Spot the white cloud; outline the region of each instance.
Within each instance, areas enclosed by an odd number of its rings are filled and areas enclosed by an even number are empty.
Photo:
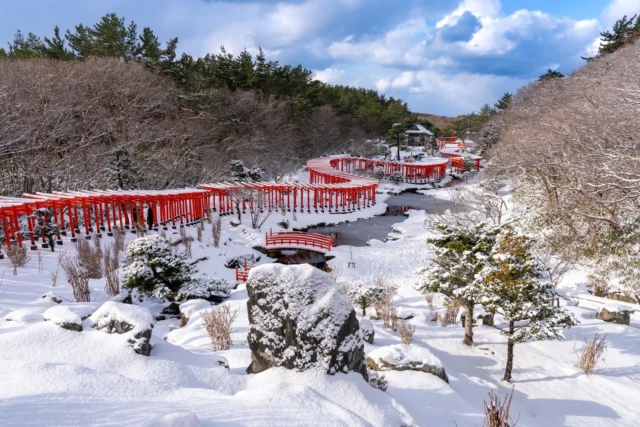
[[[453,12],[446,16],[436,23],[436,28],[440,28],[448,25],[452,25],[456,23],[459,17],[463,15],[467,11],[479,18],[496,18],[500,15],[501,5],[500,0],[464,0]]]
[[[340,82],[345,76],[345,69],[330,68],[326,68],[328,69],[313,72],[316,79],[325,83],[330,83],[335,84]]]
[[[376,83],[376,90],[380,92],[386,92],[390,85],[391,84],[389,79],[385,78],[380,78]]]
[[[406,71],[408,72],[402,72],[399,76],[395,78],[391,84],[392,87],[397,88],[403,88],[412,85],[415,79],[414,73],[410,71]]]
[[[609,27],[613,25],[614,23],[625,15],[629,17],[640,13],[640,3],[636,0],[612,0],[610,4],[607,6],[603,12],[603,20],[605,24]]]

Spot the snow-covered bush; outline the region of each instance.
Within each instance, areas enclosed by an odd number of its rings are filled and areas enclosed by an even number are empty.
[[[278,366],[301,371],[317,367],[329,374],[340,372],[355,371],[367,375],[364,360],[364,345],[355,311],[350,301],[331,281],[328,275],[309,265],[288,266],[277,264],[268,264],[251,269],[247,286],[249,299],[247,304],[250,324],[248,339],[252,355],[252,361],[247,373],[259,373],[269,368]]]
[[[395,171],[390,175],[389,180],[395,184],[399,184],[403,182],[404,178],[403,174],[399,171]]]
[[[380,180],[384,179],[385,175],[385,173],[384,168],[379,166],[380,167],[376,167],[373,174],[374,178]]]
[[[11,263],[13,267],[13,275],[17,275],[18,267],[22,267],[26,265],[31,259],[28,255],[27,248],[16,245],[12,245],[10,248],[6,249],[7,256]]]
[[[233,287],[227,280],[218,278],[196,278],[182,285],[178,293],[177,300],[205,299],[204,300],[220,303],[225,298],[229,297],[231,290]]]
[[[230,304],[223,304],[210,310],[201,312],[201,316],[206,330],[211,340],[211,351],[216,351],[227,350],[232,346],[231,331],[231,326],[237,317],[239,310],[231,308]]]
[[[377,286],[360,283],[353,286],[350,286],[348,290],[348,296],[352,303],[360,308],[362,312],[362,316],[366,316],[366,308],[373,305],[384,297],[385,291],[383,288]]]
[[[196,269],[186,261],[186,255],[172,252],[170,241],[158,235],[151,235],[138,238],[134,240],[128,245],[126,253],[127,257],[127,263],[124,273],[124,287],[130,290],[136,290],[142,294],[158,297],[166,297],[178,292],[184,284],[191,282],[191,277]]]
[[[229,165],[229,172],[231,176],[234,181],[249,181],[258,182],[263,180],[263,171],[259,168],[252,168],[252,169],[245,167],[242,161],[238,160],[232,160]]]

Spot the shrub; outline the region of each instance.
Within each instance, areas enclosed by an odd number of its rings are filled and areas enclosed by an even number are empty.
[[[61,266],[65,273],[68,281],[72,288],[76,302],[90,302],[89,276],[86,269],[82,264],[78,257],[72,257],[65,253],[61,260]]]
[[[378,299],[374,305],[376,309],[378,316],[382,318],[384,328],[396,331],[398,327],[397,324],[397,308],[392,305],[393,297],[397,294],[397,290],[394,286],[382,281],[377,281],[375,285],[383,290],[381,297]]]
[[[372,370],[368,369],[368,382],[371,387],[378,389],[382,391],[386,391],[388,387],[388,382],[384,375]]]
[[[398,330],[403,344],[411,344],[413,341],[413,336],[415,332],[416,326],[409,324],[404,321],[399,322]]]
[[[111,296],[115,296],[120,293],[119,274],[119,270],[120,264],[118,256],[118,253],[115,242],[111,248],[106,248],[104,252],[104,266],[105,288],[106,293]]]
[[[78,260],[81,266],[84,268],[90,279],[99,279],[103,277],[103,270],[102,261],[103,255],[100,244],[100,239],[95,236],[93,246],[89,240],[80,239],[75,243],[78,253]]]
[[[507,394],[503,402],[500,398],[493,390],[489,392],[490,402],[484,402],[485,414],[483,425],[483,427],[513,427],[518,423],[519,417],[515,420],[512,419],[509,413],[513,395],[513,386],[511,392]]]
[[[460,305],[458,301],[449,299],[445,303],[445,311],[437,314],[437,323],[441,326],[445,326],[457,324],[457,319],[460,309]]]
[[[289,227],[289,222],[288,220],[284,220],[276,224],[278,225],[284,229],[288,229]]]
[[[600,297],[607,297],[611,289],[608,283],[608,279],[606,275],[601,273],[593,273],[588,276],[587,281],[587,287],[595,296]]]
[[[16,245],[12,245],[11,247],[6,249],[6,253],[13,267],[13,275],[17,275],[17,271],[18,267],[23,267],[32,259],[28,256],[26,247],[21,247]]]
[[[586,346],[582,353],[578,355],[578,368],[587,374],[595,373],[597,364],[603,359],[604,352],[606,351],[608,343],[606,339],[606,335],[602,336],[597,333],[593,336],[593,340],[589,342],[585,340]],[[575,351],[575,342],[574,344],[574,353]]]
[[[177,293],[183,285],[191,281],[191,275],[195,272],[195,268],[186,262],[186,254],[172,254],[170,242],[158,234],[135,239],[127,246],[127,264],[124,274],[124,287],[131,290],[137,290],[141,293],[149,296],[164,297]]]
[[[212,212],[210,210],[209,215],[209,219],[212,225],[212,234],[214,247],[218,248],[219,246],[220,239],[221,235],[221,218],[218,216],[214,221]]]
[[[360,283],[351,287],[349,290],[349,294],[347,295],[352,302],[361,308],[363,316],[366,316],[366,308],[373,305],[383,297],[385,292],[384,288],[364,284]]]
[[[36,239],[42,239],[46,240],[49,247],[52,252],[55,250],[55,239],[59,232],[59,227],[53,220],[53,210],[49,208],[40,208],[35,210],[31,217],[35,222],[35,226],[32,233]]]
[[[224,304],[207,311],[203,311],[201,314],[205,328],[211,340],[211,351],[227,350],[232,346],[231,332],[232,334],[231,327],[238,314],[239,309],[232,309],[229,304]]]
[[[184,245],[185,249],[185,253],[188,258],[192,258],[192,242],[193,238],[187,235],[186,230],[185,228],[180,228],[179,231],[180,238],[180,242]]]
[[[391,182],[392,182],[395,184],[399,184],[403,182],[404,181],[404,177],[400,171],[396,171],[392,173],[389,178]]]
[[[232,286],[226,279],[212,278],[198,278],[187,283],[182,286],[177,296],[178,300],[203,299],[210,301],[221,302],[222,299],[229,297],[232,287]]]

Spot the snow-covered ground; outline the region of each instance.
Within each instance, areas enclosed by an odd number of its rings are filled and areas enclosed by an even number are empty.
[[[414,316],[407,322],[415,326],[414,344],[425,349],[441,361],[449,380],[448,384],[434,375],[413,371],[386,371],[389,386],[386,392],[372,388],[357,374],[328,376],[314,370],[301,373],[276,368],[252,376],[244,373],[251,360],[247,342],[248,323],[246,286],[241,283],[226,302],[239,310],[232,337],[234,342],[230,350],[211,353],[210,342],[197,313],[182,329],[177,319],[159,321],[153,329],[151,357],[134,354],[123,336],[106,334],[91,328],[90,319],[83,320],[84,332],[65,330],[44,319],[44,311],[57,304],[41,296],[49,291],[62,299],[62,305],[84,318],[108,300],[102,280],[91,280],[91,303],[76,303],[62,271],[54,288],[50,273],[56,271],[59,251],[75,251],[68,241],[54,253],[43,252],[41,269],[35,252],[29,264],[13,276],[8,259],[0,262],[0,425],[139,425],[156,418],[147,425],[197,425],[193,413],[203,425],[363,425],[473,426],[482,424],[483,402],[491,389],[504,396],[512,386],[501,382],[506,358],[506,340],[495,327],[479,326],[474,329],[475,347],[464,347],[462,325],[439,327],[423,296],[413,288],[420,278],[416,272],[428,264],[426,214],[410,210],[408,218],[393,227],[394,241],[373,241],[369,247],[336,247],[329,265],[344,269],[339,282],[370,283],[380,278],[399,287],[395,303],[402,317]],[[578,307],[567,307],[581,323],[565,332],[566,340],[516,344],[513,374],[515,389],[512,412],[522,426],[636,426],[640,415],[640,337],[640,306],[632,316],[631,327],[607,323],[594,319],[597,308],[607,303],[589,295],[582,285],[586,272],[577,270],[566,276],[560,288],[580,300]],[[234,217],[223,217],[221,248],[213,248],[210,225],[205,228],[203,242],[193,241],[193,258],[209,257],[198,264],[199,274],[234,280],[234,270],[223,267],[227,258],[252,254],[261,257],[258,264],[273,262],[251,247],[264,244],[264,233],[285,218],[275,211],[260,232],[252,230],[247,217],[236,229],[229,224]],[[610,344],[600,371],[589,377],[576,368],[576,354],[596,332],[606,334]],[[373,209],[347,214],[310,214],[286,215],[291,227],[302,228],[313,224],[352,221],[385,211],[385,204],[380,202]],[[366,353],[400,343],[399,334],[382,328],[382,320],[373,320],[375,343],[365,345]],[[446,188],[427,191],[437,197],[449,197]],[[158,314],[161,304],[148,304],[153,314]],[[228,369],[219,365],[220,355],[228,361]],[[435,310],[442,309],[442,299],[436,297]],[[57,314],[65,318],[74,318],[66,312]],[[186,228],[195,238],[196,228]],[[352,260],[356,268],[346,268]]]

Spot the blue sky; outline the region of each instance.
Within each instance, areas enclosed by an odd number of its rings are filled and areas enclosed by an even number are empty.
[[[301,63],[314,71],[317,78],[330,83],[376,88],[388,95],[405,99],[413,111],[447,115],[454,115],[477,110],[485,103],[493,104],[504,92],[511,92],[550,68],[569,73],[584,62],[579,57],[594,53],[599,33],[623,15],[640,11],[639,0],[278,0],[243,0],[231,1],[203,0],[26,0],[4,2],[0,11],[0,41],[10,41],[17,29],[47,37],[57,23],[64,31],[79,23],[92,24],[106,13],[113,12],[137,23],[139,27],[150,26],[163,41],[175,36],[180,38],[180,49],[195,55],[218,51],[221,44],[235,54],[245,48],[254,53],[260,45],[270,58],[293,64]]]

